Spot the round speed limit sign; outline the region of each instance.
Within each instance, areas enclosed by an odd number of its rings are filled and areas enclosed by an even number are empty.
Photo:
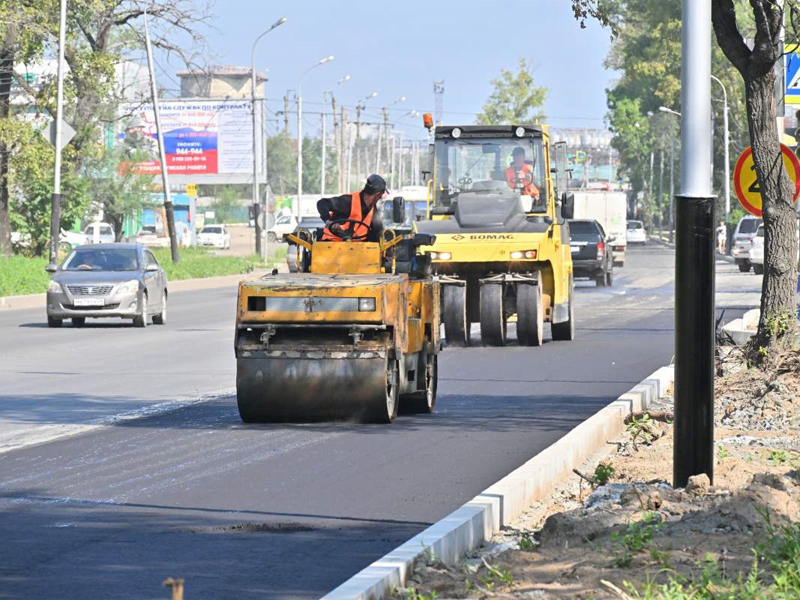
[[[744,209],[748,212],[758,217],[762,217],[762,196],[752,154],[752,147],[747,147],[736,162],[734,173],[734,181],[736,194]],[[788,147],[781,143],[782,156],[785,168],[790,179],[794,182],[795,186],[793,201],[797,201],[800,190],[800,161]]]

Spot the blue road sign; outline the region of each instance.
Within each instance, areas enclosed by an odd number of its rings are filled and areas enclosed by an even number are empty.
[[[796,44],[786,45],[785,66],[786,70],[785,75],[786,88],[785,93],[785,103],[795,105],[800,104],[800,46]]]

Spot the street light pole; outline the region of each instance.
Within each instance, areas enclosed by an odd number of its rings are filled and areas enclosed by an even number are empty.
[[[326,116],[325,112],[326,100],[326,96],[329,94],[332,100],[334,128],[334,141],[336,138],[336,128],[335,99],[332,89],[323,93],[322,126],[321,162],[321,195],[325,196],[326,170]],[[336,86],[351,80],[351,75],[345,75],[337,82]]]
[[[263,252],[264,260],[266,263],[268,239],[268,234],[262,233],[260,209],[259,178],[258,157],[259,139],[257,126],[256,99],[257,78],[255,64],[255,58],[256,46],[261,39],[273,30],[287,21],[286,17],[282,17],[269,28],[258,36],[252,45],[251,58],[251,88],[252,122],[253,174],[252,199],[255,224],[255,251],[257,255],[262,256],[262,234],[265,238]],[[268,217],[268,207],[265,203],[264,218],[264,229],[269,228]],[[263,100],[267,99],[265,92]],[[262,112],[265,108],[262,102]]]
[[[669,220],[669,241],[672,242],[674,241],[674,185],[674,171],[675,135],[674,128],[671,128],[670,168],[670,197]],[[663,106],[659,107],[659,111],[677,116],[680,119],[682,115],[678,112]]]
[[[302,152],[303,148],[302,125],[302,81],[305,75],[312,70],[321,65],[334,60],[334,56],[330,55],[320,60],[301,74],[297,89],[297,190],[297,195],[295,215],[299,221],[300,215],[300,204],[302,193],[302,181],[303,169]]]
[[[375,172],[380,174],[380,166],[382,150],[382,139],[386,137],[386,145],[388,151],[388,109],[393,106],[406,100],[406,96],[401,96],[393,102],[382,109],[384,118],[384,123],[382,131],[379,125],[378,147],[376,155],[376,167]]]
[[[691,476],[705,473],[713,484],[714,380],[715,326],[714,297],[715,274],[714,211],[715,199],[712,194],[712,173],[709,159],[711,148],[711,0],[683,0],[682,52],[681,189],[676,201],[675,338],[675,391],[673,465],[673,486],[685,487]]]
[[[730,189],[730,176],[729,145],[729,109],[727,95],[727,91],[725,86],[720,79],[712,75],[711,79],[716,82],[721,86],[723,93],[723,101],[724,105],[723,112],[724,138],[724,184],[725,208],[726,224],[729,218],[731,210]]]
[[[63,97],[66,23],[67,0],[61,0],[60,5],[58,62],[57,71],[57,90],[55,136],[54,186],[51,198],[50,247],[49,260],[50,264],[56,264],[58,259],[58,247],[60,239],[60,212],[61,190],[61,172],[62,162],[61,143],[63,119]]]

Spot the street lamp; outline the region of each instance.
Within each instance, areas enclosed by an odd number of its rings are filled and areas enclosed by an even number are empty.
[[[255,223],[256,247],[256,254],[262,255],[262,234],[259,210],[259,203],[258,150],[258,143],[256,109],[256,93],[257,81],[255,65],[255,53],[258,42],[270,32],[287,21],[286,17],[282,17],[269,28],[258,36],[252,45],[251,60],[251,91],[252,113],[253,179],[252,198]],[[265,202],[264,219],[264,226],[268,228],[268,207]],[[265,263],[267,256],[267,243],[265,239],[263,250],[263,255]],[[266,160],[265,162],[265,182],[267,178]],[[264,139],[264,150],[266,153],[266,144]],[[266,98],[266,92],[263,97]]]
[[[297,191],[296,216],[299,221],[300,214],[300,204],[302,192],[302,173],[303,169],[302,160],[302,148],[303,144],[302,131],[302,80],[306,74],[317,67],[334,60],[334,56],[330,55],[322,59],[307,69],[301,74],[297,89],[297,134],[298,138],[297,165]]]
[[[323,92],[322,126],[321,164],[321,195],[325,196],[326,168],[326,121],[325,106],[326,96],[330,95],[332,103],[332,108],[334,124],[334,136],[336,139],[335,122],[336,124],[335,103],[335,98],[333,94],[333,89]],[[351,76],[348,74],[339,79],[336,85],[336,87],[351,80]]]
[[[675,142],[674,129],[671,129],[670,169],[670,193],[669,226],[669,241],[674,242],[674,152]],[[681,113],[668,108],[664,106],[659,107],[660,112],[671,114],[680,118],[682,117]]]
[[[723,113],[724,135],[724,183],[725,209],[726,223],[730,215],[731,208],[730,199],[730,183],[729,160],[729,126],[728,124],[729,110],[727,98],[727,91],[725,86],[720,79],[712,75],[711,79],[716,82],[721,86],[723,93],[723,100],[724,106]]]

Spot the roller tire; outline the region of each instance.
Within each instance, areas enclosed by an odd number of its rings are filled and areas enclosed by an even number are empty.
[[[385,397],[376,399],[368,408],[365,412],[363,418],[363,422],[368,423],[387,424],[393,422],[397,416],[399,404],[399,365],[397,360],[393,358],[387,358],[385,370],[386,374],[386,382]]]
[[[445,337],[449,346],[456,347],[464,347],[469,346],[470,340],[470,325],[467,319],[466,304],[466,286],[452,285],[442,285],[443,307],[443,318],[445,329]]]
[[[506,320],[503,308],[503,284],[497,283],[481,284],[480,293],[480,314],[481,338],[483,345],[492,346],[504,346],[506,341]]]
[[[557,323],[553,323],[551,326],[552,339],[555,341],[571,341],[575,339],[575,327],[574,304],[574,284],[571,278],[570,283],[568,306],[568,311],[569,317],[568,321]]]
[[[432,414],[435,410],[438,383],[438,355],[432,354],[426,354],[424,378],[425,384],[425,390],[402,396],[402,404],[403,412],[411,413]]]
[[[540,285],[517,284],[517,334],[519,346],[541,346],[543,342],[544,320],[542,294]]]

